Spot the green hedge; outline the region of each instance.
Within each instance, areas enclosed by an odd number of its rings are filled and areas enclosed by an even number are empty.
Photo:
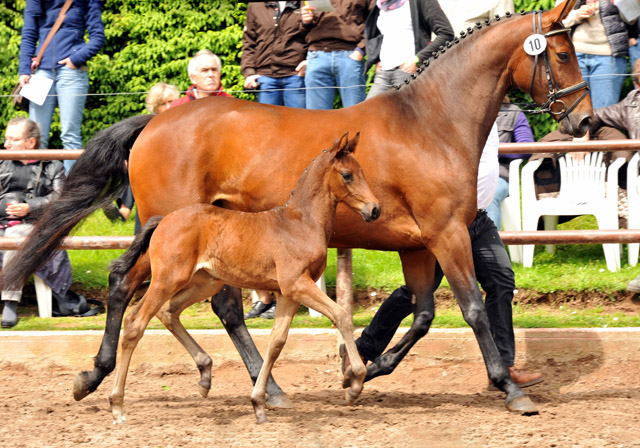
[[[131,115],[143,113],[145,92],[156,82],[163,81],[178,85],[184,91],[189,85],[186,67],[191,56],[200,49],[207,48],[219,55],[222,61],[223,82],[226,89],[240,91],[244,88],[240,70],[241,40],[246,8],[245,3],[216,0],[204,2],[193,0],[106,0],[103,18],[105,25],[106,43],[101,52],[90,61],[90,94],[86,104],[83,131],[85,142],[98,131]],[[0,92],[8,95],[17,81],[18,59],[24,0],[12,0],[0,5],[0,42],[6,43],[0,49]],[[555,122],[547,114],[528,116],[537,138],[556,128]],[[550,9],[554,4],[554,0],[515,0],[515,10]],[[1,97],[0,128],[3,132],[8,120],[19,113],[12,107],[10,97]],[[49,147],[61,147],[59,136],[59,120],[54,119]],[[525,94],[519,92],[514,95],[514,102],[529,102]],[[253,94],[233,93],[236,97],[253,99]]]

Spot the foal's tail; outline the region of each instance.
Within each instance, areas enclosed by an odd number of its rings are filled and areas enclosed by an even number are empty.
[[[48,204],[35,224],[35,227],[10,263],[2,269],[2,289],[20,289],[30,275],[44,263],[58,247],[61,242],[79,222],[117,197],[123,191],[127,175],[126,163],[133,143],[154,115],[142,115],[129,118],[97,133],[88,143],[85,151],[72,167],[59,197]]]
[[[163,216],[154,216],[147,220],[141,231],[137,234],[132,243],[125,253],[111,263],[110,268],[111,273],[124,276],[133,268],[140,256],[148,250],[150,240],[155,230],[163,218]]]

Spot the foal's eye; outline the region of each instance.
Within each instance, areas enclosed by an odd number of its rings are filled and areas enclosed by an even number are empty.
[[[557,57],[562,61],[564,62],[568,61],[570,57],[569,54],[570,53],[563,52],[561,53],[557,53]]]
[[[353,175],[350,173],[343,173],[342,176],[344,182],[351,182],[353,179]]]

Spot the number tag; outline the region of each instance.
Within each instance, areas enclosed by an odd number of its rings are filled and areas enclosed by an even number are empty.
[[[526,53],[532,56],[538,55],[545,51],[547,44],[545,36],[541,34],[535,34],[528,36],[524,43],[524,49]]]

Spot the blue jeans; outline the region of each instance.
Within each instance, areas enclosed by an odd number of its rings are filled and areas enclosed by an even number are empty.
[[[89,80],[87,71],[79,69],[72,69],[65,67],[61,67],[55,70],[37,70],[36,73],[54,80],[50,91],[42,107],[30,102],[29,117],[40,124],[42,132],[42,148],[48,148],[48,143],[52,119],[55,108],[58,104],[60,114],[61,138],[64,149],[83,149],[81,129],[85,102],[89,86]],[[67,174],[75,160],[65,160],[64,163]]]
[[[496,190],[493,198],[491,202],[486,209],[488,215],[498,229],[501,229],[501,223],[502,219],[501,214],[501,209],[500,207],[502,202],[509,194],[509,186],[508,181],[502,178],[499,178]]]
[[[261,75],[258,79],[260,89],[257,99],[259,103],[299,108],[305,108],[305,86],[304,77],[296,75],[280,78],[275,78]]]
[[[608,106],[619,102],[622,88],[627,71],[627,63],[625,57],[604,56],[587,54],[580,53],[576,53],[582,75],[589,85],[592,104],[594,109]],[[604,76],[606,75],[615,75],[613,76]]]
[[[640,58],[640,43],[637,44],[629,47],[629,55],[630,61],[631,73],[633,73],[633,67],[636,60]],[[634,84],[634,88],[636,88],[635,86]]]
[[[357,61],[349,57],[352,51],[335,51],[331,52],[317,51],[307,51],[307,64],[305,82],[307,88],[306,99],[306,105],[308,109],[333,109],[335,93],[335,88],[338,87],[343,107],[348,107],[363,101],[365,97],[365,87],[364,61]]]

